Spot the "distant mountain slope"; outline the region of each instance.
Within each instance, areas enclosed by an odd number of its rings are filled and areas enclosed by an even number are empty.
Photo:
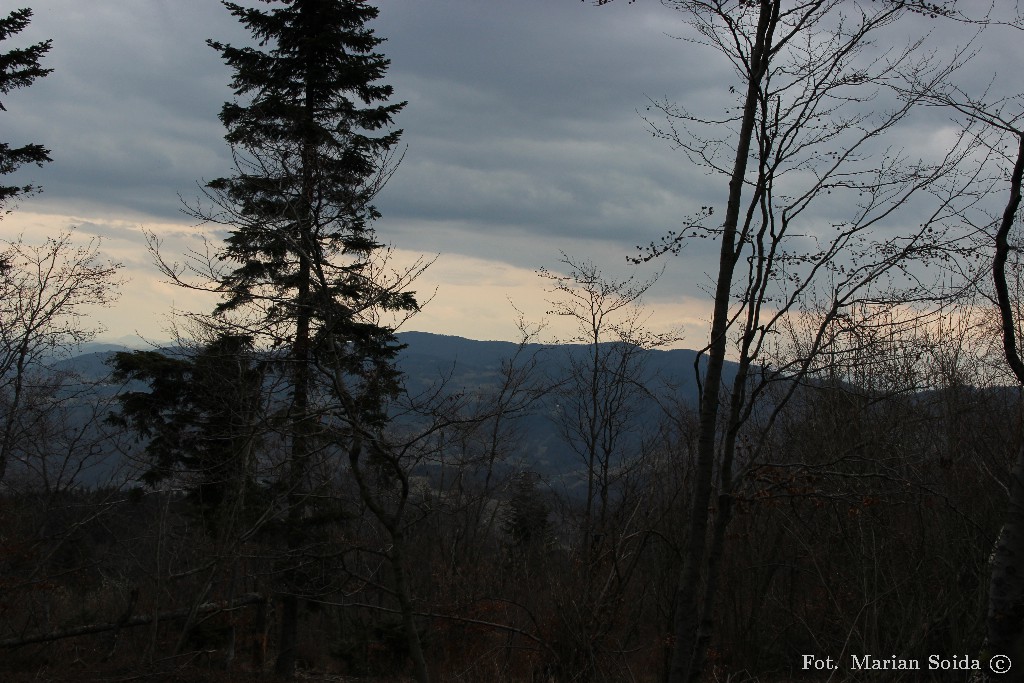
[[[478,341],[458,337],[408,331],[398,336],[407,346],[398,358],[410,391],[416,393],[443,382],[447,391],[475,392],[498,388],[502,380],[502,366],[519,351],[518,364],[523,365],[535,358],[537,379],[552,385],[565,376],[573,364],[586,367],[590,347],[583,345],[556,345],[526,344],[521,350],[514,342]],[[517,456],[532,468],[550,476],[573,476],[581,467],[580,458],[565,441],[557,422],[566,397],[555,392],[542,399],[530,414],[520,419],[521,436]],[[698,354],[692,350],[650,350],[641,352],[642,377],[632,378],[645,386],[667,406],[676,401],[695,408],[697,403],[697,384],[694,374],[694,362]],[[644,436],[653,434],[664,416],[658,400],[651,396],[636,396],[635,412],[637,417],[623,445],[628,448],[636,445]],[[724,381],[729,382],[735,377],[736,364],[727,363]],[[663,401],[671,396],[674,401]]]
[[[451,381],[467,389],[489,384],[500,378],[502,363],[513,357],[519,347],[517,343],[502,341],[480,341],[454,336],[422,332],[402,332],[397,336],[406,347],[399,355],[400,368],[416,382],[428,383],[451,377]],[[645,351],[645,364],[652,379],[673,384],[688,402],[696,400],[696,386],[693,367],[696,352],[691,349]],[[108,361],[116,352],[134,350],[124,345],[105,343],[84,344],[80,352],[55,364],[60,368],[77,371],[89,379],[100,379],[109,373]],[[520,354],[521,361],[535,356],[542,370],[558,375],[570,358],[583,359],[588,347],[583,345],[547,345],[534,343],[525,345]],[[735,364],[727,363],[724,378],[728,381],[735,375]]]
[[[572,363],[585,363],[589,347],[582,345],[555,345],[529,344],[520,349],[516,343],[500,341],[478,341],[460,337],[420,332],[404,332],[397,336],[406,347],[399,354],[398,363],[405,374],[408,389],[412,395],[440,387],[444,392],[482,394],[499,388],[503,379],[503,366],[519,351],[518,364],[523,365],[536,360],[537,382],[551,384],[565,376]],[[518,421],[521,435],[516,445],[514,460],[552,477],[573,477],[580,467],[579,458],[564,441],[556,419],[563,409],[564,398],[554,393],[547,396]],[[643,376],[637,379],[662,398],[670,395],[687,405],[696,406],[697,396],[693,365],[697,352],[690,350],[643,351]],[[128,347],[110,344],[86,344],[79,354],[58,363],[56,367],[79,373],[85,380],[100,381],[110,374],[109,361],[117,351],[131,351]],[[632,438],[639,439],[643,432],[652,433],[662,416],[658,402],[649,397],[637,398],[637,429]],[[734,377],[736,369],[734,364],[726,364],[726,382]],[[119,388],[108,384],[99,393],[108,397]]]
[[[404,332],[397,336],[408,347],[401,353],[400,364],[404,372],[413,377],[425,379],[432,375],[436,377],[452,374],[452,381],[465,381],[467,387],[473,384],[473,379],[487,379],[492,381],[500,377],[502,362],[512,357],[517,351],[518,344],[501,341],[477,341],[460,337],[420,332]],[[695,406],[697,397],[694,370],[696,351],[684,349],[652,350],[644,352],[647,380],[674,386],[685,401]],[[584,345],[558,345],[526,344],[522,350],[521,359],[537,356],[541,370],[557,374],[567,368],[569,358],[584,360],[588,347]],[[736,367],[735,363],[727,363],[724,375],[727,382],[735,376]],[[702,362],[702,368],[706,363],[706,357]]]

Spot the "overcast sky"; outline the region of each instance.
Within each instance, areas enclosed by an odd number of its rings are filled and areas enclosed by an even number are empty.
[[[628,275],[626,257],[679,224],[702,205],[720,205],[726,188],[648,132],[642,117],[649,98],[718,107],[730,103],[731,69],[716,53],[672,37],[690,35],[679,13],[652,0],[597,6],[577,0],[382,0],[375,28],[392,63],[387,81],[408,105],[396,122],[404,130],[405,160],[377,203],[384,216],[377,226],[380,238],[398,249],[398,260],[441,255],[415,288],[436,298],[408,328],[486,339],[515,338],[515,305],[535,321],[545,317],[544,284],[534,273],[539,267],[557,269],[560,252],[591,260],[614,276]],[[25,0],[35,13],[32,27],[0,49],[51,38],[54,44],[44,63],[55,71],[29,88],[8,94],[0,120],[5,143],[39,142],[52,150],[53,163],[19,172],[15,180],[38,182],[45,190],[0,221],[0,237],[22,233],[29,242],[74,225],[81,236],[102,236],[103,250],[124,263],[130,280],[117,307],[100,314],[110,339],[136,333],[164,339],[171,308],[208,310],[213,304],[162,282],[144,249],[143,226],[161,235],[169,258],[177,258],[202,231],[181,214],[179,196],[195,198],[196,182],[230,174],[230,160],[217,114],[229,91],[230,72],[204,40],[245,41],[243,29],[216,0]],[[709,248],[696,246],[639,270],[643,278],[665,265],[665,275],[649,296],[652,328],[680,327],[687,347],[703,345],[709,308],[702,288],[717,258]],[[1019,72],[1019,36],[1009,34],[986,41],[986,52],[972,63],[971,79],[986,81],[1006,62]],[[924,146],[941,137],[942,117],[919,119],[916,137]],[[970,33],[960,27],[939,27],[939,46],[949,48]],[[552,332],[565,337],[567,330],[554,324]]]

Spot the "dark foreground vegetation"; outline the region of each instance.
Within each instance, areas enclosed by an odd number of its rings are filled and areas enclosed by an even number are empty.
[[[557,272],[543,270],[553,314],[577,324],[571,344],[536,345],[539,329],[523,321],[523,343],[486,368],[404,366],[399,328],[420,309],[413,283],[428,263],[397,267],[374,231],[375,197],[397,168],[401,103],[383,82],[389,64],[370,25],[378,10],[362,0],[281,0],[252,7],[223,2],[252,35],[241,47],[210,40],[231,72],[233,97],[220,111],[235,167],[203,186],[188,215],[220,229],[225,240],[176,261],[150,233],[150,255],[163,276],[180,286],[219,294],[216,310],[179,319],[174,347],[120,354],[90,372],[67,358],[94,335],[84,312],[116,299],[120,266],[71,235],[9,241],[0,255],[0,676],[6,680],[213,681],[292,679],[599,683],[616,681],[1019,680],[1024,661],[1024,362],[1019,354],[1021,282],[1018,211],[1024,179],[1024,136],[1018,95],[971,94],[955,77],[972,56],[968,49],[925,49],[920,41],[878,52],[928,22],[987,30],[1020,30],[1024,19],[974,16],[959,3],[910,0],[666,0],[687,22],[689,39],[734,68],[724,115],[717,103],[651,101],[648,126],[719,183],[722,193],[635,257],[637,262],[670,256],[697,242],[708,264],[709,326],[690,367],[661,373],[654,353],[680,339],[645,329],[642,299],[652,282],[609,279],[587,260],[564,255]],[[44,77],[48,41],[0,53],[0,95]],[[938,110],[950,134],[914,155],[901,147],[918,120]],[[0,145],[0,175],[51,161],[41,144]],[[0,20],[0,42],[16,37],[31,21],[24,8]],[[0,187],[0,211],[36,190],[31,184]]]
[[[394,532],[368,507],[332,445],[318,450],[301,526],[304,542],[298,550],[287,549],[287,493],[277,482],[273,437],[265,433],[252,455],[226,454],[224,463],[192,468],[153,488],[133,483],[86,488],[69,481],[47,490],[31,474],[31,454],[20,454],[0,510],[3,533],[0,663],[6,676],[39,680],[255,680],[271,674],[279,649],[283,579],[292,570],[299,599],[295,661],[299,672],[399,681],[409,670],[409,651],[393,566]],[[950,375],[944,386],[924,389],[924,378],[905,366],[886,392],[821,380],[799,389],[754,458],[753,448],[739,456],[743,474],[731,501],[734,516],[715,572],[720,585],[708,658],[708,680],[820,680],[820,672],[801,670],[804,653],[848,660],[848,656],[882,652],[925,662],[931,654],[975,655],[983,639],[990,552],[1005,513],[1005,481],[1016,450],[1022,403],[1016,390],[975,388]],[[516,424],[529,413],[556,420],[552,407],[568,401],[557,387],[519,399],[525,383],[475,390],[473,417],[445,424],[409,471],[407,492],[393,487],[385,470],[373,475],[379,504],[402,516],[401,539],[412,611],[431,679],[459,681],[662,680],[669,651],[675,583],[692,486],[695,413],[681,401],[639,440],[630,438],[636,419],[613,426],[605,415],[592,425],[623,442],[606,468],[600,450],[591,469],[579,437],[548,444],[572,452],[580,465],[562,475],[534,473]],[[528,366],[507,365],[510,374],[537,389]],[[931,680],[964,680],[963,672],[938,672]],[[71,455],[64,468],[88,461],[89,450]],[[861,673],[854,680],[895,680]],[[608,386],[595,395],[609,401]]]

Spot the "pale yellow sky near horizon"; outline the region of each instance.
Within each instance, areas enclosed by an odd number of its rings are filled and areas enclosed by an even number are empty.
[[[75,242],[80,244],[99,236],[101,254],[124,265],[122,273],[125,279],[118,301],[108,308],[92,308],[88,314],[106,329],[97,336],[97,341],[123,341],[137,336],[140,343],[170,340],[176,312],[209,312],[217,301],[216,295],[191,291],[168,282],[157,269],[145,247],[143,229],[154,232],[163,242],[162,251],[168,261],[182,261],[189,246],[200,247],[203,230],[187,222],[163,222],[139,216],[129,220],[98,216],[42,214],[18,208],[0,221],[0,240],[14,240],[20,233],[27,244],[40,244],[48,237],[75,228]],[[406,323],[401,331],[422,331],[485,340],[519,341],[521,335],[516,323],[521,314],[530,325],[546,323],[537,341],[569,340],[573,335],[572,322],[548,314],[550,294],[544,290],[550,286],[535,271],[492,260],[456,254],[440,254],[413,286],[425,308]],[[692,299],[671,300],[664,294],[646,301],[647,329],[653,332],[680,330],[683,338],[671,347],[690,348],[702,345],[711,305]],[[396,248],[393,255],[395,266],[411,264],[418,258],[432,259],[434,254],[421,254]]]

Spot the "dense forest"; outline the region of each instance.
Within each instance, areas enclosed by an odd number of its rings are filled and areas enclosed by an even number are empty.
[[[650,279],[613,277],[586,257],[564,254],[557,270],[541,269],[551,315],[573,322],[572,338],[551,340],[537,321],[521,320],[519,341],[487,343],[401,331],[423,306],[415,287],[429,261],[399,267],[375,227],[377,194],[400,168],[403,101],[387,82],[388,60],[372,27],[379,10],[365,0],[270,0],[255,6],[222,2],[252,38],[240,46],[209,39],[233,77],[220,116],[235,168],[208,182],[186,212],[224,236],[205,253],[172,254],[149,233],[152,266],[178,287],[217,294],[216,309],[179,316],[171,345],[137,351],[98,347],[87,311],[115,303],[123,266],[73,233],[8,240],[0,253],[0,679],[16,681],[484,681],[529,683],[1024,680],[1024,375],[1019,206],[1024,173],[1023,94],[994,92],[957,79],[973,52],[926,50],[902,27],[929,25],[1020,33],[1024,17],[996,18],[970,2],[909,0],[664,0],[692,30],[691,48],[717,53],[732,64],[734,107],[710,115],[696,102],[651,101],[641,114],[680,162],[703,167],[727,198],[685,217],[659,241],[635,250],[625,234],[622,251],[637,263],[661,259],[667,268],[691,240],[715,244],[706,335],[681,351],[678,333],[647,328]],[[0,105],[46,75],[51,42],[18,43],[33,11],[19,8],[0,18]],[[926,159],[902,153],[901,142],[925,113],[940,112],[954,132]],[[54,162],[44,144],[2,141],[0,175]],[[40,188],[19,183],[0,187],[4,216]]]

